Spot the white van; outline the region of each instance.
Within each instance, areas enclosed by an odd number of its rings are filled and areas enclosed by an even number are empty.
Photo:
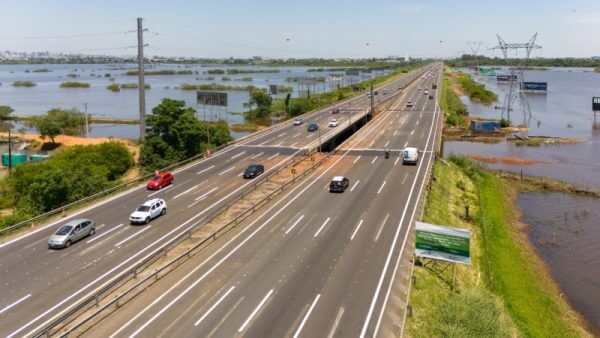
[[[403,164],[411,164],[416,165],[418,161],[418,149],[413,147],[406,147],[402,153],[402,156]]]

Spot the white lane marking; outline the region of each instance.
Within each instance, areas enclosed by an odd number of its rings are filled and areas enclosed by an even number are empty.
[[[238,330],[239,333],[243,332],[245,328],[250,322],[256,314],[268,299],[271,295],[273,293],[273,289],[271,289],[252,312],[250,315],[243,324]]]
[[[302,134],[300,133],[302,132],[299,132],[295,134],[292,136],[294,138]]]
[[[369,145],[367,148],[370,148],[372,146],[374,146],[372,145],[376,142],[375,141],[374,139]]]
[[[351,192],[354,191],[355,187],[359,184],[360,180],[357,180],[353,186],[352,186],[350,190]]]
[[[246,151],[243,151],[237,154],[232,156],[230,159],[234,159],[246,153]]]
[[[264,145],[270,141],[271,140],[267,140],[259,144],[259,146]]]
[[[198,184],[194,186],[177,195],[172,198],[173,199],[175,199],[193,190],[199,186],[201,184]]]
[[[356,163],[362,156],[363,155],[359,155],[353,162],[353,164],[357,164]]]
[[[146,196],[149,197],[153,196],[159,193],[172,187],[174,185],[170,184],[172,185],[169,185],[163,188],[158,190],[155,192],[148,195]]]
[[[198,175],[203,173],[215,167],[215,165],[213,165],[209,167],[199,171],[196,174]]]
[[[255,155],[251,157],[250,158],[250,159],[254,159],[264,154],[264,152],[260,152],[260,153]]]
[[[301,195],[326,174],[357,146],[353,146],[347,150],[336,160],[298,193],[296,194],[262,224],[252,232],[222,258],[218,261],[201,276],[151,318],[147,321],[134,333],[137,334],[150,324],[171,307],[197,285],[235,253],[290,205],[296,201]],[[158,297],[149,305],[132,317],[128,322],[123,325],[108,338],[112,338],[116,336],[165,297],[209,261],[222,251],[218,250],[209,257],[182,278],[176,283]],[[275,203],[258,218],[251,223],[248,227],[224,244],[221,248],[225,248],[233,242],[248,229],[255,224],[264,216],[277,207],[280,203]],[[297,186],[281,199],[282,202],[302,186]],[[372,129],[364,134],[358,141],[362,141],[372,133]],[[64,300],[42,315],[34,320],[37,320],[50,311],[63,304]],[[217,203],[216,204],[229,197],[240,189],[240,187]],[[28,324],[12,334],[14,335],[31,324]],[[163,237],[169,236],[174,231],[180,228],[178,227]],[[377,126],[385,120],[382,119],[374,125]],[[207,209],[205,210],[194,217],[194,218],[204,213]],[[316,173],[308,177],[313,177]],[[298,154],[298,151],[292,155]],[[115,268],[108,273],[111,273]]]
[[[310,315],[319,299],[321,295],[319,294],[318,294],[312,303],[308,311],[304,317],[298,328],[295,333],[293,337],[293,338],[297,338],[300,334]]]
[[[276,144],[275,143],[275,147],[278,147],[282,145],[283,143],[284,142],[280,142]]]
[[[399,161],[400,157],[397,157],[394,163],[394,166],[396,166]]]
[[[210,307],[206,313],[195,322],[194,326],[197,326],[211,313],[229,294],[230,293],[235,289],[235,286],[231,286],[231,288],[217,300],[217,302]]]
[[[420,121],[420,118],[416,123],[416,125],[419,125]]]
[[[413,129],[410,134],[412,136],[413,135],[415,130]]]
[[[405,175],[402,181],[402,185],[404,185],[408,177],[408,173],[409,172],[405,173]]]
[[[93,242],[107,235],[117,229],[122,227],[125,224],[120,224],[101,234],[97,235],[91,239],[85,242],[88,244]]]
[[[385,133],[385,129],[383,129],[380,133],[380,135],[383,135]]]
[[[408,141],[406,141],[403,148],[406,148],[408,144]]]
[[[357,233],[359,229],[363,223],[363,219],[361,219],[357,226],[352,234],[350,239],[353,240],[353,239]]]
[[[390,143],[390,141],[387,141],[384,146],[385,149]]]
[[[31,295],[32,294],[27,294],[27,295],[8,305],[1,310],[0,309],[0,314],[1,314],[7,311],[13,307],[24,301],[30,297]]]
[[[398,134],[398,130],[395,130],[393,134],[393,136],[396,136]]]
[[[274,158],[280,154],[279,152],[275,154],[268,158],[267,160],[270,160]]]
[[[115,244],[115,247],[119,247],[124,243],[137,236],[141,234],[151,228],[151,225],[149,225],[140,230],[133,234],[121,241]]]
[[[291,144],[290,147],[294,147],[298,142],[295,142]]]
[[[285,132],[284,132],[280,134],[276,137],[281,137],[285,135],[287,133]]]
[[[337,315],[333,325],[327,337],[328,338],[333,338],[335,334],[335,332],[338,326],[345,311],[345,309],[344,307],[340,307],[340,308]]]
[[[288,228],[288,231],[287,229],[285,233],[286,235],[304,218],[304,215],[301,215],[297,221],[293,223],[293,225]]]
[[[386,216],[381,224],[379,229],[377,233],[374,241],[377,242],[388,219],[390,215],[391,214],[387,213]]]
[[[195,201],[199,201],[199,200],[204,198],[208,196],[211,193],[219,189],[217,188],[219,187],[214,187],[214,188],[202,195],[195,199]]]
[[[235,165],[234,167],[230,167],[230,168],[223,171],[218,174],[220,176],[234,169],[235,169]]]
[[[377,192],[377,194],[380,194],[382,190],[386,183],[386,181],[384,181],[380,187]]]
[[[410,203],[413,192],[419,176],[420,170],[424,161],[419,161],[419,166],[411,187],[408,198],[403,211],[400,221],[397,226],[395,235],[389,250],[377,287],[373,295],[370,307],[361,331],[360,338],[364,338],[374,311],[375,305],[383,284],[387,270],[391,261],[394,249],[400,233],[402,224]],[[434,118],[430,127],[429,133],[424,150],[428,148],[431,138],[431,134],[437,121],[435,115],[438,109],[437,100],[436,101],[436,107],[434,113]],[[375,328],[374,336],[376,337],[383,313],[381,312]],[[391,285],[384,301],[384,305],[386,305]],[[435,128],[434,140],[437,133],[437,128]],[[431,154],[428,161],[428,167],[431,160]],[[420,196],[422,190],[423,184],[422,184],[421,189],[418,194]],[[425,183],[424,179],[422,183]],[[406,234],[408,234],[407,230]]]
[[[325,226],[330,220],[330,218],[329,216],[319,228],[317,231],[314,235],[314,237],[317,237],[322,230]]]
[[[202,201],[196,201],[194,202],[193,202],[186,207],[189,208],[190,208],[200,202]]]
[[[375,164],[374,163],[377,159],[377,157],[374,157],[372,161],[371,160],[371,164]]]

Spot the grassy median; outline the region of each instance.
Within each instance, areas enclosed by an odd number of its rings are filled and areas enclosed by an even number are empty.
[[[434,167],[434,176],[428,196],[424,217],[424,222],[471,230],[471,266],[457,265],[455,291],[451,291],[452,267],[440,272],[444,265],[439,263],[435,266],[429,263],[424,267],[415,266],[414,274],[417,283],[412,288],[410,303],[413,309],[413,316],[407,320],[407,334],[416,337],[436,337],[440,336],[463,337],[471,336],[502,337],[522,336],[529,337],[574,337],[589,336],[579,317],[559,295],[559,291],[528,243],[524,233],[519,228],[518,217],[513,202],[519,187],[513,183],[501,180],[469,160],[455,156],[448,161],[437,161]],[[469,206],[470,221],[466,220],[465,205]]]

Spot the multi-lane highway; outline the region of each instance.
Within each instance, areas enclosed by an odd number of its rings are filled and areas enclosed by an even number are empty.
[[[268,171],[277,168],[316,144],[320,135],[323,139],[338,132],[341,128],[328,128],[326,124],[332,116],[330,108],[308,114],[304,117],[305,125],[293,126],[290,121],[238,142],[208,158],[191,164],[176,171],[174,184],[157,192],[146,191],[142,185],[70,215],[58,222],[39,226],[30,232],[6,239],[0,246],[0,281],[3,291],[0,297],[0,334],[10,337],[30,336],[119,274],[167,243],[177,235],[204,221],[208,214],[231,201],[238,195],[251,189],[255,182],[243,180],[241,173],[249,163],[263,163]],[[80,217],[92,219],[97,223],[96,235],[79,242],[64,250],[48,250],[47,238],[63,221]],[[382,175],[391,163],[380,160],[373,169],[362,163],[369,157],[367,149],[362,160],[355,163],[352,170],[366,170],[365,178],[352,178],[352,183],[361,182],[352,192],[338,196],[337,202],[333,203],[328,227],[340,223],[343,201],[359,191],[366,193],[372,188],[368,178],[377,176],[375,169]],[[420,123],[421,127],[431,125],[432,113],[387,112],[385,117],[377,120],[399,125],[394,135],[386,133],[377,138],[389,137],[393,149],[403,146],[396,136],[408,136],[411,123]],[[152,198],[163,198],[168,206],[168,213],[144,226],[130,226],[127,217],[138,205]],[[342,113],[334,115],[342,124],[364,113],[371,100],[362,95],[338,105]],[[313,202],[312,191],[304,191],[301,195],[305,200],[295,206],[305,210],[304,222],[314,222],[326,211]],[[389,96],[396,95],[399,87],[406,87],[408,80],[404,78],[377,89],[388,88]],[[248,265],[257,264],[256,256],[271,252],[264,249],[250,254],[244,260]],[[307,132],[306,125],[317,122],[322,129],[320,134]],[[328,210],[331,206],[322,198],[324,190],[314,194],[314,201],[319,201]],[[420,97],[413,100],[432,111],[433,104]],[[284,242],[265,239],[275,251]],[[341,167],[353,155],[354,151],[342,157],[337,165]],[[243,315],[242,309],[251,304],[244,304],[236,309],[236,316]],[[216,320],[212,316],[197,329],[206,331],[206,322]],[[302,236],[302,232],[289,231],[287,237]],[[235,274],[247,271],[247,267],[227,271]],[[298,223],[297,230],[304,229],[313,223]],[[266,271],[265,261],[261,260],[257,271]],[[298,247],[294,246],[286,256],[288,261]],[[329,236],[333,231],[323,229],[321,237]],[[388,115],[398,115],[401,119],[392,121]],[[176,327],[193,335],[193,330]],[[378,95],[375,104],[386,97]],[[286,222],[287,218],[277,218],[277,222]],[[280,294],[283,290],[276,289],[272,295]],[[313,213],[310,208],[320,209]],[[282,268],[283,259],[277,268]],[[251,298],[242,297],[251,303]],[[235,293],[240,292],[241,288],[236,288]],[[328,179],[324,172],[323,181]],[[218,287],[215,294],[221,294]],[[219,307],[214,311],[224,311]],[[255,329],[261,326],[251,325]],[[253,244],[254,249],[260,248]]]
[[[411,244],[406,242],[417,204],[433,159],[441,116],[436,104],[439,91],[432,91],[431,84],[440,82],[441,67],[437,66],[427,75],[413,83],[388,109],[345,142],[330,160],[263,211],[258,213],[203,252],[195,256],[88,331],[88,336],[123,337],[170,336],[185,337],[229,337],[234,336],[269,337],[379,336],[394,274],[405,272],[396,269],[398,260]],[[350,179],[349,188],[342,194],[331,194],[327,190],[331,177],[342,174]],[[421,149],[419,164],[405,167],[400,157],[401,150],[409,145]],[[433,93],[433,100],[423,93],[426,87]],[[383,149],[391,149],[391,157],[385,159]],[[406,108],[406,101],[414,102],[414,107]]]

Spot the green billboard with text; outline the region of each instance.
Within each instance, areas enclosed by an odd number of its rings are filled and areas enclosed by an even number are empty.
[[[469,230],[459,229],[446,227],[419,222],[416,222],[415,256],[420,257],[429,258],[470,265],[471,264],[470,253],[470,234]]]

